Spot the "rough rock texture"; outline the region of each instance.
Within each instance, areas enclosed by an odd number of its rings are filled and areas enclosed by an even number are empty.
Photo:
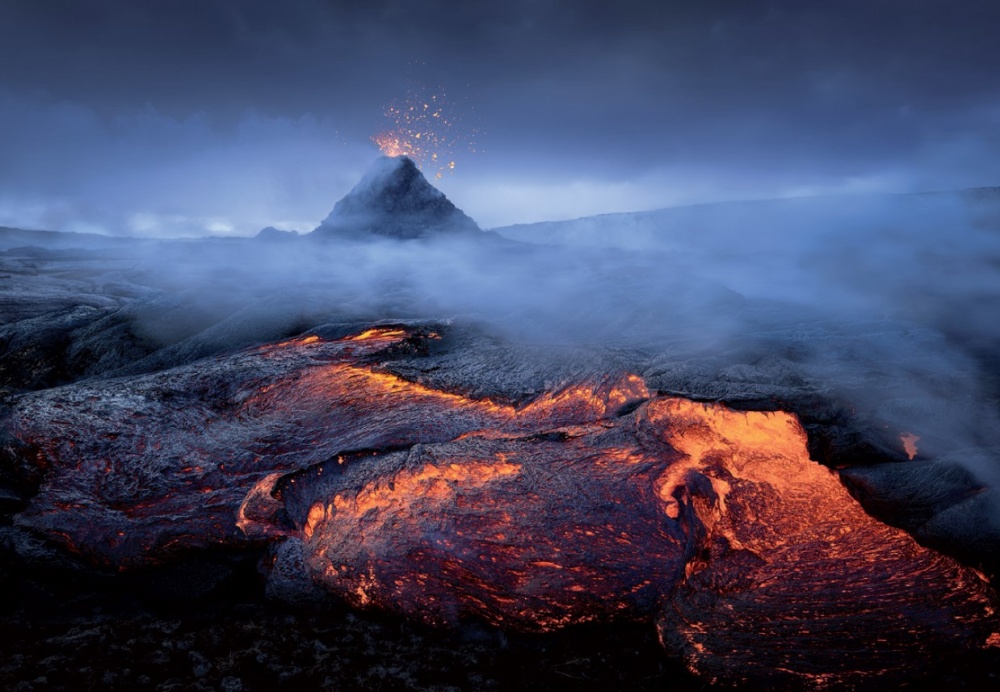
[[[235,523],[236,511],[253,482],[265,474],[308,466],[344,451],[450,440],[470,430],[486,427],[528,431],[600,417],[635,398],[637,384],[613,379],[557,390],[520,409],[488,400],[475,400],[411,383],[377,369],[373,354],[395,348],[408,352],[437,337],[432,330],[387,326],[333,339],[309,335],[145,376],[79,385],[20,397],[2,424],[8,460],[0,475],[29,496],[28,505],[16,518],[17,525],[42,532],[93,563],[116,567],[163,561],[178,552],[195,547],[243,542]]]
[[[3,422],[4,481],[24,498],[3,538],[5,549],[34,564],[72,554],[89,564],[117,570],[163,565],[171,583],[222,584],[232,572],[220,553],[278,540],[268,564],[271,595],[306,603],[332,593],[357,607],[374,606],[433,624],[456,625],[471,616],[508,629],[542,632],[593,622],[656,622],[666,648],[702,677],[730,681],[859,683],[876,673],[899,675],[917,659],[933,664],[951,653],[979,650],[995,627],[990,589],[975,572],[867,516],[830,471],[809,460],[803,427],[787,412],[745,412],[652,393],[640,377],[602,365],[603,379],[555,381],[529,398],[480,398],[407,380],[383,367],[387,363],[417,363],[445,356],[467,337],[449,337],[447,324],[376,325],[361,332],[347,324],[153,374],[55,388],[15,398]],[[830,648],[848,655],[828,658]]]
[[[296,572],[306,593],[316,584],[357,606],[387,609],[430,623],[456,625],[468,615],[517,630],[546,631],[593,620],[655,619],[667,651],[683,656],[692,671],[710,680],[732,683],[852,684],[912,675],[915,667],[984,645],[997,626],[991,589],[978,573],[917,544],[908,534],[875,521],[856,505],[832,473],[807,458],[804,432],[793,417],[783,413],[739,412],[674,398],[654,398],[631,413],[525,437],[480,430],[448,443],[423,445],[373,458],[343,458],[258,484],[244,508],[241,525],[250,533],[288,536],[272,568],[285,583]]]
[[[361,239],[366,238],[412,239],[445,235],[482,233],[477,224],[427,181],[412,160],[405,156],[379,158],[349,194],[336,203],[332,212],[313,232],[313,237]]]
[[[924,544],[952,555],[995,576],[1000,568],[1000,513],[996,510],[1000,502],[996,490],[986,485],[969,469],[989,467],[997,457],[996,450],[968,450],[963,453],[945,455],[932,461],[916,461],[900,464],[887,463],[856,466],[841,470],[841,476],[847,488],[868,512],[893,525],[904,529]]]

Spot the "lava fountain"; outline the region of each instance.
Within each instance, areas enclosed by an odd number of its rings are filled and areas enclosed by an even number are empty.
[[[461,148],[475,153],[474,137],[477,131],[462,127],[457,110],[453,108],[442,88],[433,93],[426,89],[411,89],[404,100],[390,104],[383,113],[390,126],[371,138],[385,156],[392,157],[405,156],[411,158],[421,168],[426,166],[434,171],[434,178],[440,180],[446,174],[454,173],[456,152]]]

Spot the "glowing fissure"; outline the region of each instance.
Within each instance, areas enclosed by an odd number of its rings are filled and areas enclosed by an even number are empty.
[[[900,439],[903,445],[905,453],[907,454],[908,458],[912,460],[917,456],[918,452],[917,442],[921,440],[920,436],[907,432],[905,432],[900,435]]]

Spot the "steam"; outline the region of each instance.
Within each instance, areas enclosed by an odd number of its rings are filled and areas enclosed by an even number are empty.
[[[330,190],[348,190],[371,161],[372,146],[347,143],[331,118],[307,114],[284,118],[250,109],[231,119],[197,112],[180,118],[148,106],[107,117],[94,108],[70,101],[57,102],[7,91],[0,84],[0,126],[5,134],[0,164],[0,225],[29,228],[154,238],[217,235],[248,236],[266,225],[306,230],[329,210]]]
[[[1000,189],[951,194],[865,195],[726,204],[586,218],[575,221],[498,229],[503,235],[525,241],[562,243],[611,253],[613,248],[668,270],[676,281],[694,292],[725,286],[746,300],[738,310],[730,303],[666,298],[679,317],[674,336],[690,335],[711,346],[690,356],[706,363],[711,377],[728,383],[724,393],[745,389],[779,397],[813,391],[846,404],[851,413],[889,430],[903,441],[919,437],[918,454],[925,459],[950,454],[966,463],[989,486],[1000,482],[996,451],[984,455],[974,450],[997,448],[1000,437],[996,367],[1000,325],[992,316],[1000,298]],[[671,356],[661,382],[686,384]],[[622,302],[636,308],[650,295],[641,289],[619,296]],[[646,288],[663,290],[662,278],[631,275]],[[665,333],[643,337],[666,338]]]
[[[424,86],[413,83],[404,99],[390,103],[383,113],[389,127],[370,138],[386,157],[408,156],[420,167],[432,173],[435,180],[440,180],[447,174],[452,174],[456,167],[456,157],[464,153],[475,153],[477,129],[464,124],[462,112],[452,104],[443,88],[432,90]]]
[[[610,349],[654,388],[699,397],[780,404],[819,396],[884,429],[897,457],[907,458],[901,435],[919,436],[918,459],[996,447],[1000,437],[995,366],[1000,327],[994,315],[1000,292],[1000,195],[971,194],[869,195],[716,205],[607,216],[412,241],[302,237],[284,242],[241,239],[131,243],[114,250],[133,258],[129,271],[116,278],[178,295],[179,307],[135,310],[138,333],[166,348],[160,366],[183,351],[189,358],[229,343],[263,340],[330,321],[394,319],[451,319],[480,326],[511,343],[536,345],[556,354],[562,346]],[[171,328],[170,314],[204,315],[211,328],[194,335]],[[997,465],[977,463],[975,471],[984,481],[1000,483]]]

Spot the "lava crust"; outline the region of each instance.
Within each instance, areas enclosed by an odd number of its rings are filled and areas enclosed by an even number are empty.
[[[424,354],[441,338],[434,325],[382,325],[346,335],[329,329],[148,375],[72,385],[16,397],[0,428],[6,437],[4,477],[17,479],[26,503],[13,522],[99,567],[124,570],[174,561],[193,550],[271,545],[265,565],[271,595],[295,599],[336,597],[358,607],[382,609],[435,625],[455,625],[471,617],[514,630],[544,632],[589,622],[631,621],[655,625],[664,646],[704,680],[738,683],[851,685],[906,676],[916,661],[931,663],[956,652],[974,651],[997,639],[993,590],[977,572],[916,543],[907,533],[868,517],[831,470],[810,460],[805,432],[797,417],[785,412],[739,411],[648,391],[643,378],[625,373],[554,387],[520,403],[473,397],[405,379],[384,366],[394,358]]]
[[[600,382],[554,391],[523,408],[431,389],[378,370],[372,356],[385,350],[413,347],[416,341],[436,338],[435,334],[408,328],[377,328],[335,340],[313,335],[247,350],[150,375],[53,389],[20,397],[0,426],[8,439],[6,476],[15,476],[21,486],[32,486],[26,509],[15,517],[17,525],[42,533],[92,563],[115,569],[161,562],[180,551],[212,545],[246,543],[246,537],[236,527],[236,513],[248,491],[260,477],[278,471],[304,468],[347,450],[396,447],[451,440],[464,433],[481,428],[532,433],[563,424],[590,421],[648,394],[638,378]]]
[[[983,646],[995,628],[992,590],[978,573],[919,545],[904,532],[872,520],[848,495],[835,473],[809,460],[801,425],[791,414],[736,411],[676,398],[656,397],[627,415],[531,436],[480,434],[376,456],[363,464],[332,462],[260,483],[244,508],[243,523],[247,530],[288,536],[275,552],[272,573],[287,594],[290,575],[300,577],[302,594],[317,585],[357,606],[387,609],[434,624],[455,624],[469,615],[515,630],[543,631],[594,620],[630,619],[655,621],[663,644],[702,678],[730,683],[853,684],[905,674],[916,661]],[[274,526],[275,503],[284,508],[292,526]]]

